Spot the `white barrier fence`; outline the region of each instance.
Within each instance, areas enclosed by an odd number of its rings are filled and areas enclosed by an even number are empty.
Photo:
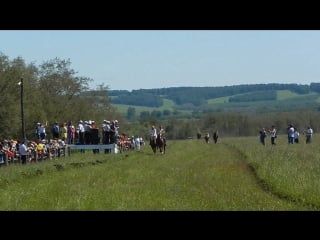
[[[117,144],[94,144],[90,145],[69,145],[67,146],[68,152],[68,156],[70,156],[71,152],[71,150],[93,150],[97,149],[102,150],[108,149],[106,150],[111,150],[111,153],[117,154],[119,152]]]

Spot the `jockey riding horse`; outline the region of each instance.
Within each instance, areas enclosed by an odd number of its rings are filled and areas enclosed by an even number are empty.
[[[164,136],[165,132],[163,128],[160,126],[159,130],[155,129],[155,127],[153,124],[150,131],[150,145],[154,153],[156,153],[157,147],[160,151],[160,153],[165,154],[166,140]]]
[[[157,147],[159,148],[160,152],[160,153],[165,154],[166,143],[165,132],[161,125],[159,128],[159,129],[157,137]]]
[[[157,141],[156,143],[157,135],[157,131],[154,125],[151,126],[150,135],[150,145],[154,153],[156,153]]]

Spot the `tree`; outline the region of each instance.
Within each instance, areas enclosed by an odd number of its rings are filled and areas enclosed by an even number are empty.
[[[143,120],[149,118],[150,116],[150,112],[148,111],[141,111],[140,114],[140,118],[143,122]]]
[[[88,78],[75,76],[76,72],[70,68],[71,63],[70,60],[61,60],[55,57],[55,59],[47,61],[39,66],[38,79],[39,88],[46,100],[46,106],[44,110],[50,118],[49,121],[55,121],[62,122],[73,117],[77,116],[79,112],[85,113],[89,113],[92,106],[92,102],[85,101],[80,96],[81,92],[87,90],[89,82],[93,80]]]
[[[151,116],[155,118],[161,118],[162,114],[162,112],[158,110],[154,110],[151,112]]]
[[[20,92],[21,88],[18,84],[23,77],[24,81],[25,97],[24,95],[25,102],[24,106],[25,112],[26,133],[28,134],[28,130],[31,125],[27,121],[34,112],[35,106],[36,105],[33,99],[39,99],[39,92],[37,88],[33,88],[36,80],[36,75],[37,71],[36,67],[32,64],[27,65],[21,57],[16,58],[11,61],[4,54],[0,54],[0,123],[1,121],[0,130],[1,134],[0,138],[21,138],[21,119]]]
[[[167,110],[163,110],[163,116],[167,116],[171,115],[171,111],[166,109]]]
[[[136,114],[136,109],[133,107],[128,107],[127,112],[127,116],[128,120],[135,120]]]

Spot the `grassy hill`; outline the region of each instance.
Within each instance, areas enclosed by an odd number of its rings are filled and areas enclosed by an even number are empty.
[[[189,103],[177,105],[174,101],[162,96],[163,104],[161,107],[148,107],[124,104],[111,104],[124,116],[126,117],[129,107],[133,107],[136,112],[136,116],[140,116],[141,112],[146,111],[152,112],[153,111],[160,111],[162,112],[166,110],[170,111],[172,117],[174,112],[175,113],[174,117],[179,118],[189,118],[195,116],[195,113],[220,112],[218,113],[225,112],[249,113],[259,114],[282,111],[298,111],[302,109],[318,110],[320,101],[320,94],[315,92],[311,92],[304,94],[299,94],[289,90],[276,90],[275,100],[248,101],[230,102],[229,99],[243,96],[245,94],[236,94],[228,96],[207,99],[201,106],[195,106]]]

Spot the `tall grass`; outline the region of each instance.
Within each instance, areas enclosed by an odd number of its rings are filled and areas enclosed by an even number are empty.
[[[307,165],[300,163],[298,157],[295,161],[290,158],[278,162],[270,154],[274,152],[274,148],[260,146],[257,139],[249,138],[222,139],[217,145],[211,142],[207,144],[202,140],[194,140],[168,141],[167,151],[165,155],[158,153],[154,155],[148,145],[144,146],[140,152],[131,151],[113,155],[100,153],[94,154],[88,151],[84,154],[78,153],[72,153],[70,157],[33,164],[22,165],[12,165],[0,168],[0,210],[112,210],[187,210],[283,210],[305,210],[313,207],[303,204],[303,200],[317,203],[319,198],[316,193],[320,190],[314,190],[309,196],[309,191],[317,185],[307,173],[312,169],[314,179],[317,171],[311,166],[317,161],[309,159]],[[264,179],[272,186],[273,191],[285,193],[302,201],[295,201],[281,197],[262,188],[248,164],[254,164],[259,177]],[[288,155],[279,150],[285,150],[302,147],[304,145],[288,146],[284,144],[277,146],[278,155],[283,157]],[[283,164],[293,160],[296,171],[295,175],[288,167],[292,168],[292,164]],[[296,154],[291,152],[288,156],[304,155],[306,154],[297,150]],[[293,185],[289,186],[292,182],[296,182],[297,190]],[[265,157],[261,159],[259,154],[264,153]],[[311,147],[317,151],[314,145],[304,147]]]
[[[320,150],[317,143],[320,141],[319,136],[315,135],[311,144],[306,144],[304,135],[300,137],[300,143],[296,144],[288,144],[287,137],[283,135],[277,138],[277,146],[272,146],[268,141],[265,147],[259,143],[257,138],[245,138],[241,140],[239,139],[229,139],[228,145],[239,149],[242,154],[246,156],[246,160],[248,164],[252,165],[259,179],[268,185],[268,191],[282,199],[286,199],[289,201],[296,202],[312,209],[319,210],[320,208],[320,183],[319,179],[320,173]]]

